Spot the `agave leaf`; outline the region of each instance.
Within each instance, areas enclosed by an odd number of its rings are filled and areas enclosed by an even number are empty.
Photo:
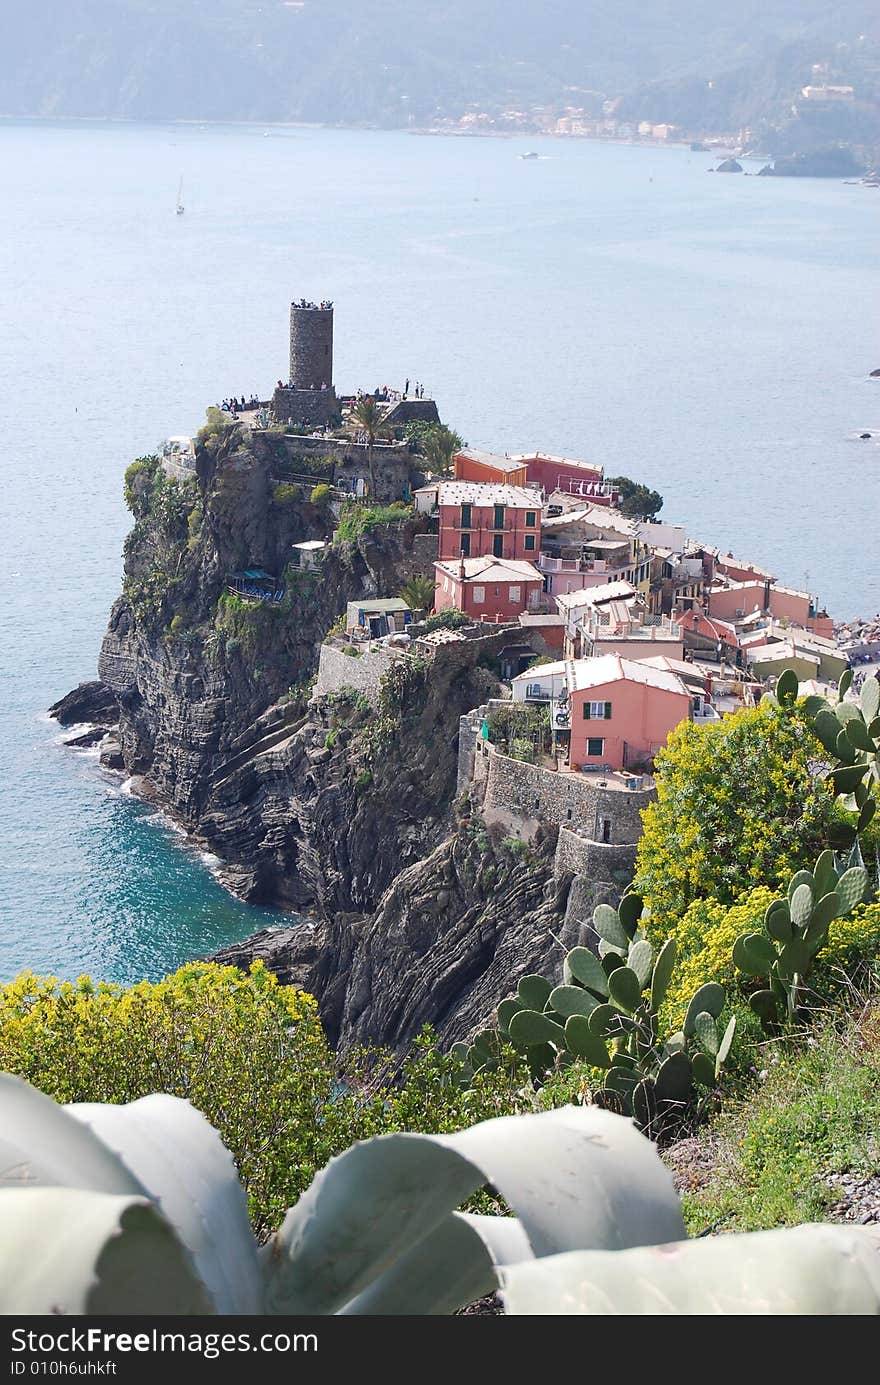
[[[114,1194],[147,1197],[149,1192],[117,1155],[103,1143],[97,1135],[48,1097],[17,1077],[0,1073],[0,1186],[47,1186],[85,1189]]]
[[[737,1024],[737,1018],[734,1014],[730,1019],[721,1039],[715,1063],[715,1071],[716,1079],[720,1074],[730,1052]]]
[[[63,1109],[91,1130],[117,1156],[146,1189],[189,1252],[219,1314],[258,1314],[261,1310],[262,1282],[246,1199],[232,1157],[211,1125],[189,1102],[167,1095],[155,1094],[126,1105],[74,1104]]]
[[[215,1311],[188,1255],[157,1208],[144,1198],[73,1187],[5,1187],[0,1190],[0,1313],[7,1315],[203,1315]]]
[[[449,1136],[383,1135],[358,1144],[330,1162],[290,1212],[265,1255],[266,1309],[269,1313],[335,1313],[357,1299],[389,1267],[412,1250],[476,1190],[489,1181],[519,1217],[533,1254],[544,1255],[584,1245],[614,1248],[681,1237],[682,1219],[671,1180],[649,1143],[629,1124],[594,1108],[565,1108],[534,1115],[499,1118]],[[402,1302],[395,1311],[408,1311]]]
[[[516,1218],[496,1216],[477,1216],[454,1212],[442,1220],[433,1230],[373,1281],[364,1292],[340,1309],[341,1315],[441,1315],[450,1314],[497,1289],[496,1266],[534,1258],[521,1224]]]
[[[702,1238],[661,1247],[627,1250],[614,1254],[598,1251],[569,1253],[506,1267],[501,1272],[503,1301],[507,1314],[552,1315],[648,1315],[777,1316],[876,1315],[880,1310],[880,1260],[875,1233],[863,1228],[823,1225],[807,1225],[776,1230]]]

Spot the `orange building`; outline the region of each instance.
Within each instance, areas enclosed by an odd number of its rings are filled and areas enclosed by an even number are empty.
[[[454,457],[455,480],[507,484],[523,488],[527,482],[527,465],[523,459],[515,459],[475,449],[468,448],[461,451]]]

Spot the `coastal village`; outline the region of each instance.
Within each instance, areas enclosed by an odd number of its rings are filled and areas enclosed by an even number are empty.
[[[273,447],[280,484],[315,483],[303,460],[319,454],[326,469],[327,536],[293,545],[290,570],[319,575],[325,553],[340,536],[330,527],[353,509],[389,524],[413,523],[412,576],[421,579],[419,603],[386,589],[349,604],[344,621],[322,643],[312,699],[316,705],[349,689],[375,702],[385,673],[400,659],[448,664],[490,658],[506,692],[460,719],[459,790],[510,833],[527,839],[542,826],[558,827],[561,858],[567,868],[594,870],[596,852],[605,853],[604,870],[627,871],[640,833],[640,811],[654,796],[653,758],[682,721],[705,725],[757,704],[787,668],[795,671],[802,695],[827,692],[848,666],[880,660],[880,629],[836,626],[815,595],[784,585],[773,572],[689,535],[686,526],[626,512],[621,486],[593,462],[532,450],[508,456],[456,445],[441,474],[434,474],[419,446],[419,430],[442,428],[436,405],[420,387],[337,395],[332,383],[334,305],[301,301],[290,306],[290,374],[269,400],[224,400],[223,411],[247,433],[250,448]],[[246,602],[281,601],[284,579],[254,566],[228,575],[228,588]],[[195,465],[195,441],[176,437],[165,446],[165,470],[183,475]]]

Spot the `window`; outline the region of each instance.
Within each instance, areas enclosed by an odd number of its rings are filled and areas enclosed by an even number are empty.
[[[472,507],[470,503],[461,505],[461,529],[470,529],[472,520],[471,517]]]
[[[470,556],[470,545],[471,537],[470,533],[462,533],[460,536],[460,555],[465,558]]]
[[[600,821],[600,840],[604,843],[610,843],[611,839],[611,834],[612,824],[610,819],[602,818]]]
[[[521,596],[521,589],[519,585],[511,585],[509,588],[509,599],[510,603],[519,603]]]
[[[494,510],[493,529],[503,529],[505,524],[505,509],[504,505],[495,505]]]
[[[493,538],[493,556],[498,557],[503,557],[504,534],[496,534]]]
[[[586,752],[588,757],[601,757],[604,753],[604,739],[600,738],[589,738],[587,742],[587,750]]]
[[[528,511],[525,517],[525,523],[527,527],[534,527],[536,522],[536,512]]]
[[[444,576],[443,581],[443,589],[444,593],[448,593],[449,589],[449,582],[448,577]]]
[[[485,600],[485,588],[482,586],[474,586],[473,591],[473,604],[476,605],[483,604]]]
[[[536,539],[534,535],[526,535],[524,546],[526,551],[534,551],[536,546]]]
[[[583,706],[583,715],[584,719],[611,719],[612,713],[612,704],[609,702],[585,702]]]

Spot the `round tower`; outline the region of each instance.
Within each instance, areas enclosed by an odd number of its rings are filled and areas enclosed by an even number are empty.
[[[318,304],[291,303],[290,316],[290,382],[294,390],[319,390],[323,387],[331,388],[333,381],[333,306],[325,304]]]

